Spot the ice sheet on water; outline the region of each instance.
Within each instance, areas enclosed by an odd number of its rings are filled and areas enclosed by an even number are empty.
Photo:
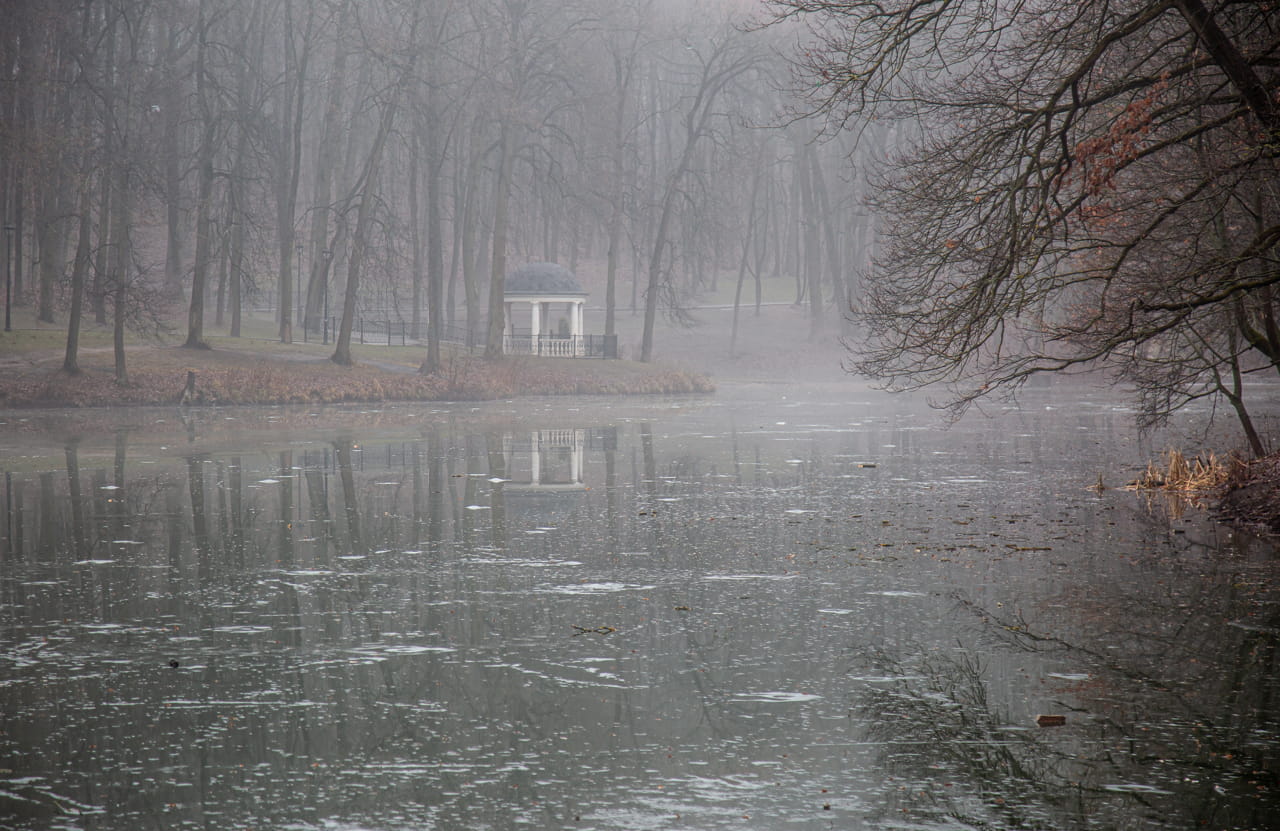
[[[767,691],[769,692],[746,693],[735,695],[732,700],[743,702],[789,703],[801,703],[822,699],[819,695],[803,693],[782,691]]]
[[[775,575],[747,573],[745,574],[737,574],[707,575],[702,578],[705,581],[744,581],[755,580],[778,581],[795,579],[797,575]]]
[[[546,593],[572,595],[590,595],[605,594],[630,590],[653,590],[657,586],[614,582],[600,582],[596,583],[583,583],[545,587],[540,590]]]
[[[452,653],[456,651],[453,647],[418,644],[368,644],[349,650],[353,653],[363,655],[416,655],[434,653]]]

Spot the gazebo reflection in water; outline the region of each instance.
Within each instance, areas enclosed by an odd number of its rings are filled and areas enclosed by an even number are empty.
[[[568,428],[560,429],[534,430],[527,434],[506,434],[502,440],[507,472],[505,490],[556,491],[586,490],[583,478],[583,459],[586,446],[586,433],[584,429]]]

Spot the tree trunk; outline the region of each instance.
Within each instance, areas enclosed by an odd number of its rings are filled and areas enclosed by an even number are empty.
[[[464,298],[468,345],[479,335],[480,321],[480,302],[478,256],[478,244],[476,238],[478,205],[480,190],[480,176],[482,155],[477,149],[481,137],[479,117],[473,121],[470,140],[471,155],[463,203],[462,246]]]
[[[841,311],[841,315],[847,315],[849,308],[847,285],[843,277],[841,251],[838,243],[836,218],[831,208],[828,192],[817,153],[810,152],[812,185],[816,198],[816,204],[820,211],[820,222],[826,246],[828,271],[832,286],[834,303]]]
[[[1270,136],[1273,143],[1280,142],[1280,108],[1267,86],[1254,70],[1248,60],[1233,41],[1218,25],[1211,11],[1199,0],[1174,0],[1173,4],[1199,38],[1214,61],[1240,93],[1246,104]]]
[[[761,167],[763,152],[758,152],[756,156],[756,161],[748,205],[748,215],[745,229],[735,289],[733,308],[731,336],[729,349],[730,357],[735,357],[738,332],[741,297],[746,274],[748,269],[748,257],[753,246],[756,224],[756,205],[763,173]]]
[[[37,321],[44,323],[54,323],[53,306],[54,289],[61,269],[63,252],[60,225],[64,211],[60,194],[65,178],[59,169],[61,165],[54,164],[55,169],[45,182],[40,194],[36,225],[36,237],[39,256],[37,310]]]
[[[188,318],[188,335],[183,348],[207,349],[203,334],[204,305],[210,257],[210,229],[214,172],[214,150],[216,124],[207,88],[206,63],[208,24],[205,14],[205,0],[198,4],[196,76],[196,97],[202,130],[197,161],[198,185],[196,227],[196,240]]]
[[[425,367],[431,373],[441,368],[441,337],[444,324],[443,304],[444,296],[444,245],[441,212],[442,188],[442,168],[445,160],[440,140],[439,111],[436,88],[433,84],[428,89],[428,106],[426,132],[427,180],[427,260],[428,304],[427,357]]]
[[[242,313],[242,285],[245,238],[245,224],[243,220],[232,225],[230,231],[230,254],[229,258],[230,282],[228,305],[230,313],[229,336],[236,338],[241,337]]]
[[[69,374],[78,374],[80,370],[78,363],[78,347],[80,326],[83,314],[83,305],[86,280],[90,262],[91,244],[91,216],[90,179],[87,175],[82,180],[78,211],[79,226],[77,246],[71,277],[72,296],[68,317],[66,345],[62,370]]]
[[[114,162],[116,182],[114,190],[112,218],[115,226],[112,231],[113,251],[112,277],[110,282],[113,299],[113,348],[115,363],[115,383],[122,386],[128,383],[124,337],[131,282],[132,253],[128,227],[131,217],[130,179],[127,161],[118,157]],[[124,139],[117,143],[122,155],[125,149]]]
[[[423,265],[423,251],[420,218],[419,181],[420,153],[419,141],[424,125],[421,121],[410,140],[407,180],[411,261],[411,308],[410,337],[416,340],[420,338]]]
[[[292,343],[294,292],[295,220],[301,161],[301,147],[307,65],[309,57],[312,21],[309,17],[304,33],[302,54],[298,55],[294,40],[293,6],[291,0],[285,0],[285,79],[276,157],[276,190],[278,259],[279,313],[279,338],[281,343]]]
[[[304,326],[313,326],[313,322],[323,316],[329,288],[330,269],[334,252],[326,244],[332,212],[331,205],[334,173],[339,160],[343,96],[348,56],[343,37],[349,26],[349,15],[351,4],[349,0],[342,4],[338,14],[332,64],[326,80],[326,103],[318,148],[316,152],[311,203],[310,253],[311,257],[310,279],[307,287]],[[327,325],[327,321],[322,321],[320,329]]]
[[[172,16],[178,11],[176,5],[165,4],[163,13],[166,42],[163,59],[163,139],[164,187],[166,216],[165,289],[168,296],[181,297],[183,270],[181,250],[183,232],[181,208],[182,163],[187,155],[181,145],[182,101],[181,77],[177,61],[179,49],[177,29]]]
[[[810,160],[813,151],[810,145],[804,145],[798,151],[796,171],[799,186],[800,200],[797,209],[802,217],[803,227],[802,259],[805,288],[809,300],[810,338],[816,337],[824,325],[824,295],[821,276],[821,247],[819,239],[819,211],[814,193]]]
[[[488,319],[484,358],[492,360],[500,359],[503,354],[505,327],[505,281],[509,199],[513,163],[512,128],[504,122],[500,128],[498,173],[495,185],[492,268],[489,286]]]
[[[100,168],[99,195],[96,236],[97,249],[94,261],[94,269],[92,299],[95,323],[105,326],[107,322],[108,275],[111,268],[111,224],[113,181],[112,165],[115,159],[116,130],[109,120],[103,125],[102,146],[102,164]],[[108,9],[104,14],[105,30],[103,48],[104,55],[98,79],[101,90],[101,107],[104,112],[113,112],[115,96],[112,77],[115,70],[115,50],[116,40],[115,21]]]
[[[353,362],[350,350],[350,344],[354,320],[354,312],[358,297],[360,276],[367,245],[374,199],[384,148],[393,125],[402,88],[411,75],[415,62],[411,59],[405,73],[390,93],[391,97],[384,109],[362,176],[363,181],[358,195],[359,201],[355,231],[348,263],[347,283],[345,289],[342,316],[335,342],[335,350],[330,360],[339,365],[350,366]]]

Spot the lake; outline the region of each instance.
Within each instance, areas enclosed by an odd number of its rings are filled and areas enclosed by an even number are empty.
[[[1181,505],[1116,489],[1179,436],[1197,432],[1208,413],[1191,412],[1172,434],[1140,439],[1120,395],[1061,386],[1027,390],[1017,407],[995,403],[949,428],[923,403],[850,386],[811,390],[764,384],[731,386],[712,398],[569,399],[421,406],[3,414],[4,521],[0,565],[0,826],[24,829],[392,829],[1269,828],[1280,818],[1276,551]]]

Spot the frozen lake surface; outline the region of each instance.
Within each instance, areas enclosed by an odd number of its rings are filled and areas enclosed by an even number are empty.
[[[401,829],[1274,828],[1280,807],[1275,551],[1230,530],[1119,490],[1090,491],[1099,474],[1116,486],[1166,447],[1136,439],[1123,398],[1063,389],[1029,390],[1020,403],[945,428],[920,402],[854,389],[817,395],[761,384],[695,400],[563,399],[472,405],[305,410],[136,411],[110,431],[76,416],[7,413],[0,428],[6,503],[0,577],[0,826],[18,828]],[[1062,726],[1039,726],[1039,715],[1064,716]]]

